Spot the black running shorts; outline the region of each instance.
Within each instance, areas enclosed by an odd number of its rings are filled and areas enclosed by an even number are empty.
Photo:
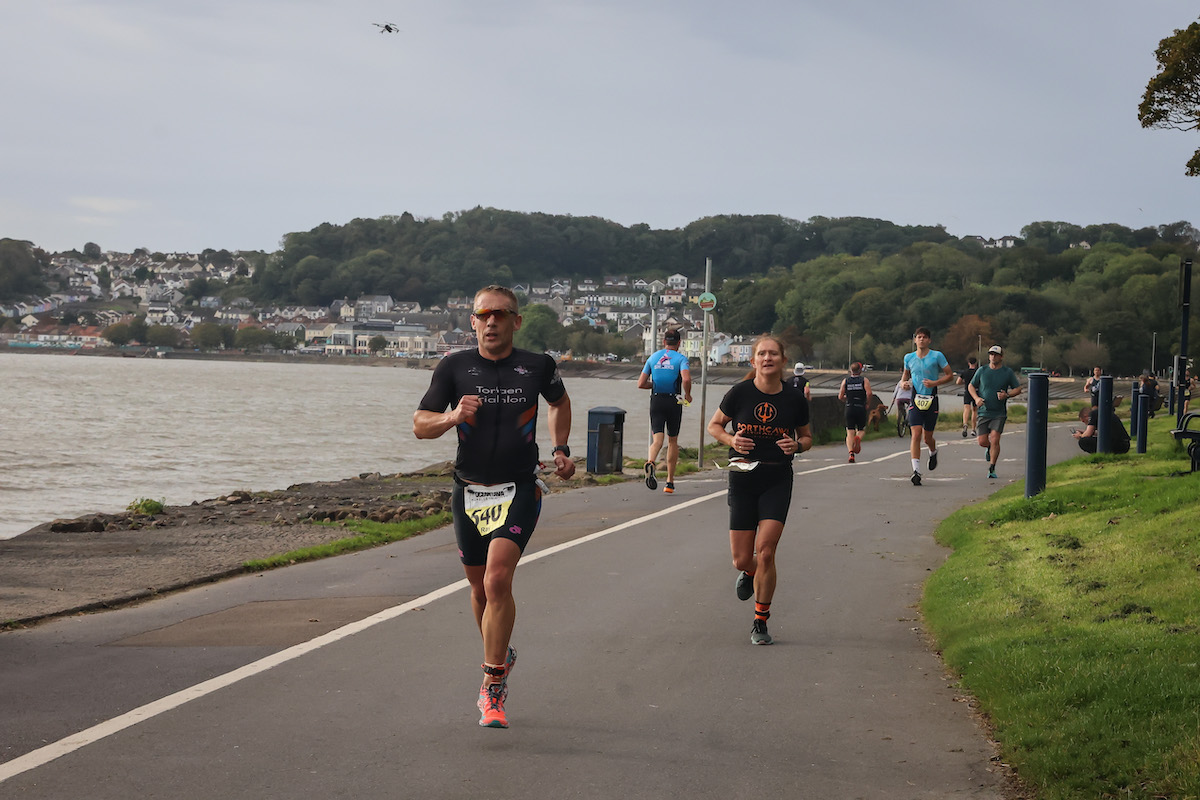
[[[729,474],[729,487],[727,497],[730,513],[730,530],[755,530],[761,520],[776,520],[782,523],[786,521],[793,489],[793,471],[791,463],[774,465],[761,464],[753,470],[746,472],[731,470]]]
[[[515,494],[503,523],[490,533],[481,535],[477,524],[466,512],[464,497],[465,486],[456,482],[452,495],[452,512],[456,538],[462,563],[467,566],[482,566],[486,564],[489,543],[494,538],[508,539],[516,543],[523,554],[539,518],[541,506],[541,490],[535,482],[517,483]]]
[[[657,434],[665,432],[670,437],[678,437],[681,428],[682,407],[676,395],[662,394],[653,394],[650,400],[650,420],[652,433]]]

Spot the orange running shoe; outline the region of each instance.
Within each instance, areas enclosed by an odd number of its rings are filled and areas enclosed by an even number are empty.
[[[503,686],[504,698],[506,699],[508,690],[507,685],[507,681],[511,673],[516,661],[517,655],[515,648],[509,645],[505,665],[505,670],[501,680]],[[478,708],[482,713],[487,700],[487,691],[488,683],[484,682],[481,686],[477,703]]]
[[[667,482],[663,488],[664,493],[673,494],[675,490],[675,486],[673,482]]]
[[[482,710],[479,725],[484,727],[499,728],[508,728],[508,723],[504,707],[505,698],[507,693],[506,688],[502,683],[493,683],[486,686],[486,701]]]
[[[855,463],[856,460],[854,451],[849,453],[849,457],[848,459],[849,463]]]

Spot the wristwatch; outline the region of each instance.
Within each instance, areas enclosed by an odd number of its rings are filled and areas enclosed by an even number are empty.
[[[569,446],[565,444],[560,445],[556,445],[552,450],[552,455],[561,451],[566,457],[570,458],[571,454]]]

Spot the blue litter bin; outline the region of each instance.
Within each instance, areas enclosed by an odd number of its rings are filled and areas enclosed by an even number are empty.
[[[616,407],[607,406],[591,408],[588,413],[587,472],[594,474],[621,473],[623,466],[623,428],[626,410]]]

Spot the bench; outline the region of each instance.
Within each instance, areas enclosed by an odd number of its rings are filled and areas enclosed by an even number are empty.
[[[1171,430],[1171,433],[1176,440],[1188,442],[1187,449],[1191,462],[1191,473],[1200,470],[1200,422],[1193,428],[1192,423],[1200,419],[1200,412],[1189,412],[1183,416],[1179,427]]]

